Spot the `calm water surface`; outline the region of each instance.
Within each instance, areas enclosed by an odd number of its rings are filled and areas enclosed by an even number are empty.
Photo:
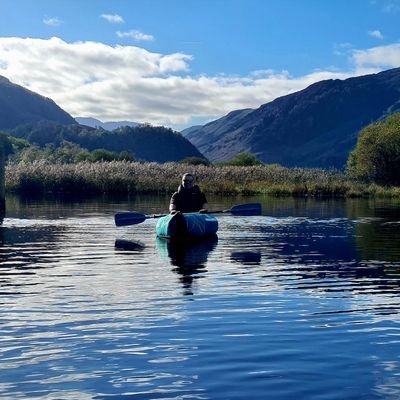
[[[25,201],[9,197],[7,216],[0,230],[0,399],[244,399],[400,399],[400,204],[395,202],[349,201],[326,201],[255,198],[211,199],[212,208],[216,210],[251,201],[263,202],[262,217],[219,216],[218,239],[182,247],[155,238],[155,220],[147,220],[140,225],[116,228],[112,218],[116,211],[135,210],[149,214],[164,212],[169,198],[140,197],[127,200],[99,199],[81,202],[50,200]]]

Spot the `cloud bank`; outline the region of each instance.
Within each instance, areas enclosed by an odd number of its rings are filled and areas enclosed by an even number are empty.
[[[190,74],[191,55],[181,53],[163,54],[153,53],[137,46],[111,46],[97,42],[80,42],[68,43],[56,37],[50,39],[4,38],[0,39],[0,74],[14,82],[52,99],[73,116],[93,117],[105,121],[128,120],[177,127],[192,125],[192,119],[207,121],[220,117],[231,111],[244,108],[255,108],[276,98],[302,89],[315,82],[325,79],[346,78],[400,66],[400,44],[379,47],[351,52],[352,69],[348,71],[316,71],[300,77],[293,77],[286,71],[255,71],[246,76],[194,76]]]

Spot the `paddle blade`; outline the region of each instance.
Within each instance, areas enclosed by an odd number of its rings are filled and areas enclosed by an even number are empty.
[[[135,212],[121,212],[115,214],[115,222],[116,226],[122,226],[133,225],[138,224],[146,220],[146,215]]]
[[[226,211],[229,212],[233,215],[244,216],[252,216],[261,215],[262,208],[260,203],[248,203],[250,204],[246,204],[238,205],[233,207],[229,210]]]

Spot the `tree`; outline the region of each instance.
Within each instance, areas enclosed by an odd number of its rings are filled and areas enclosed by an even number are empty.
[[[242,153],[238,153],[235,157],[230,160],[226,162],[222,163],[222,165],[235,166],[246,166],[263,165],[263,162],[259,161],[256,156],[250,153],[246,152],[240,152]]]
[[[400,113],[396,113],[391,115],[384,120],[367,126],[361,131],[355,148],[350,154],[347,164],[347,173],[352,177],[368,182],[373,182],[384,185],[400,185],[400,175],[398,171],[400,170]]]
[[[118,154],[114,152],[103,149],[99,148],[101,149],[95,149],[95,150],[91,152],[91,157],[93,162],[108,161],[112,161],[117,159],[118,158]]]
[[[128,151],[124,150],[126,151],[121,151],[117,157],[118,160],[123,161],[134,161],[135,159],[134,154],[132,152]]]
[[[85,150],[80,151],[75,157],[74,161],[78,163],[79,162],[91,162],[91,153],[88,151],[84,149]]]
[[[210,163],[207,159],[199,157],[193,156],[191,157],[187,157],[180,161],[181,164],[196,165],[206,165],[204,166],[210,165]]]
[[[4,157],[7,157],[14,152],[12,140],[10,140],[11,138],[6,133],[2,132],[0,132],[0,153],[3,154]]]

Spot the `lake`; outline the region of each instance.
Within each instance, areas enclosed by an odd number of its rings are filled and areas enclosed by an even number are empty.
[[[76,202],[57,199],[24,200],[16,197],[7,197],[7,214],[0,231],[0,399],[292,399],[400,399],[400,201],[376,200],[323,200],[283,198],[209,198],[212,210],[226,209],[236,204],[259,201],[263,207],[263,215],[255,217],[219,216],[218,238],[183,247],[155,238],[155,219],[149,219],[138,225],[116,228],[112,217],[116,211],[133,210],[149,214],[166,212],[169,197],[140,196],[127,199],[99,198]]]

